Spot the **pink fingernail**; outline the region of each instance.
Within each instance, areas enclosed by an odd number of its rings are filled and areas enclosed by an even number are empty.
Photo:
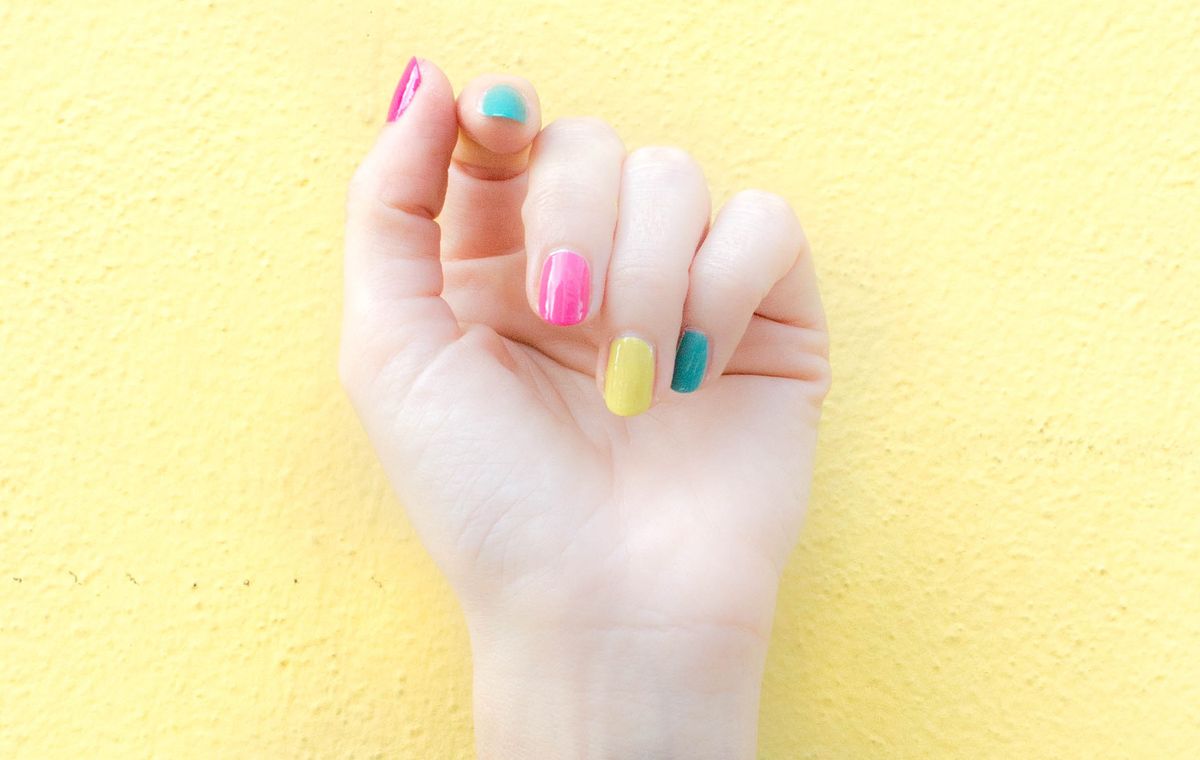
[[[566,249],[553,252],[544,263],[541,276],[539,300],[539,313],[544,320],[554,325],[567,326],[580,323],[587,314],[590,294],[590,280],[588,263],[580,254]]]
[[[401,77],[393,96],[388,113],[387,122],[393,122],[404,112],[411,102],[421,82],[421,75],[417,60],[414,56],[409,61]]]

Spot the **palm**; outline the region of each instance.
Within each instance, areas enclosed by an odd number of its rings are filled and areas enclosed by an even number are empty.
[[[414,384],[379,391],[401,401],[395,412],[394,456],[386,461],[417,526],[435,558],[459,588],[491,596],[522,588],[538,588],[540,605],[548,588],[558,605],[588,605],[595,616],[653,609],[694,620],[700,612],[681,603],[698,597],[693,591],[723,589],[729,592],[707,611],[757,628],[755,597],[769,590],[799,525],[815,437],[817,386],[796,379],[739,375],[718,377],[699,394],[667,399],[639,417],[620,418],[607,411],[595,384],[594,367],[603,325],[573,332],[546,325],[526,308],[508,308],[522,299],[519,271],[508,277],[496,269],[524,269],[525,257],[519,254],[447,264],[445,297],[467,329],[461,339],[443,349]],[[508,284],[479,290],[479,281]]]

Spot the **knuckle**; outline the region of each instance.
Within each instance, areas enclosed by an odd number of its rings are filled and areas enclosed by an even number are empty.
[[[687,292],[689,281],[688,271],[683,267],[675,268],[664,266],[651,255],[638,256],[636,254],[619,263],[614,261],[609,274],[609,280],[614,293],[635,290],[640,293],[654,293],[656,298],[665,297],[669,294],[681,296]]]
[[[696,279],[701,286],[712,292],[722,294],[721,300],[738,304],[743,307],[756,305],[765,297],[772,284],[766,281],[764,268],[742,265],[734,259],[721,258],[709,262],[696,272]]]
[[[739,192],[730,199],[730,205],[745,213],[755,214],[765,219],[776,222],[796,220],[796,215],[787,199],[776,193],[759,189],[747,189]]]
[[[377,168],[364,164],[355,171],[348,184],[346,194],[346,216],[352,219],[374,219],[392,217],[396,212],[425,220],[434,220],[438,210],[428,205],[428,200],[412,194],[410,188],[412,182],[423,183],[426,178],[400,176],[388,177]]]
[[[600,118],[588,116],[582,117],[566,117],[555,120],[545,127],[536,139],[538,143],[555,142],[563,142],[569,144],[586,144],[591,149],[607,149],[620,154],[624,154],[624,146],[619,136],[612,126]]]
[[[627,173],[658,178],[669,181],[683,178],[694,179],[703,177],[698,163],[687,150],[673,146],[645,146],[632,151],[626,160],[626,169]]]
[[[539,222],[546,224],[570,221],[559,218],[566,209],[596,209],[601,200],[595,188],[589,185],[581,183],[567,171],[561,171],[548,176],[543,175],[538,183],[530,185],[521,210],[526,223]]]
[[[727,205],[747,229],[759,232],[770,232],[772,238],[777,240],[792,253],[808,254],[808,242],[798,217],[790,202],[780,194],[760,189],[747,189],[736,193],[729,201]]]
[[[639,163],[644,162],[680,166],[691,166],[696,164],[695,160],[687,150],[676,146],[644,146],[636,149],[630,153],[628,160],[633,163]]]

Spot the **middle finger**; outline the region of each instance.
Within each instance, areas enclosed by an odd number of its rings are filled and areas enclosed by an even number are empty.
[[[644,413],[669,385],[684,301],[688,290],[690,264],[708,225],[711,203],[706,181],[698,164],[682,149],[651,146],[633,151],[625,160],[620,191],[618,221],[608,271],[603,311],[608,340],[601,342],[598,367],[603,378],[603,394],[609,410],[622,417]]]

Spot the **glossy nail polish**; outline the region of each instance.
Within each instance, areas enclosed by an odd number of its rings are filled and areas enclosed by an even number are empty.
[[[547,258],[542,269],[539,294],[539,314],[546,321],[554,325],[567,326],[580,323],[587,314],[590,301],[590,275],[588,263],[584,257],[573,251],[563,249],[551,253]]]
[[[681,393],[691,393],[701,385],[707,368],[708,358],[708,338],[698,330],[684,329],[677,348],[671,386],[672,390]]]
[[[505,119],[523,123],[526,119],[526,105],[523,97],[518,90],[507,84],[498,84],[485,91],[480,101],[479,112],[486,116]]]
[[[607,408],[613,413],[620,416],[634,416],[647,410],[652,403],[654,378],[654,356],[650,344],[640,338],[625,336],[611,341],[604,383],[604,397]]]
[[[421,74],[417,60],[414,56],[409,61],[400,79],[393,96],[388,112],[387,121],[392,122],[399,118],[408,107],[421,83]]]

